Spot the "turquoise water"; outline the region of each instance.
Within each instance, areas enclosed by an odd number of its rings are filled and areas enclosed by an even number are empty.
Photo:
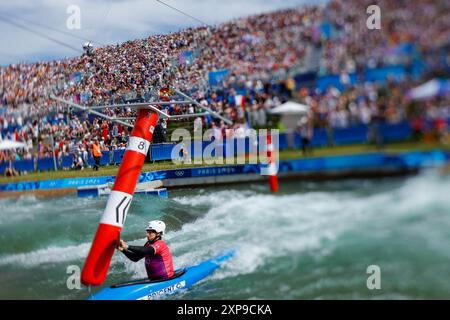
[[[348,180],[324,182],[292,182],[280,184],[280,194],[270,195],[265,184],[255,184],[170,191],[169,199],[141,196],[135,196],[122,234],[123,238],[133,244],[143,244],[145,240],[144,225],[150,219],[163,219],[168,225],[166,239],[173,253],[175,268],[198,263],[230,247],[238,248],[236,257],[215,273],[188,290],[170,297],[176,299],[405,299],[450,298],[450,177],[433,170],[406,178],[390,178],[370,180]],[[82,267],[107,199],[70,197],[42,200],[31,197],[25,197],[18,199],[0,200],[0,299],[84,299],[99,288],[85,288],[69,290],[66,283],[69,276],[67,268],[73,265]],[[134,263],[115,253],[105,285],[145,277],[143,262]],[[369,290],[367,286],[367,267],[376,264],[381,272],[381,289]]]

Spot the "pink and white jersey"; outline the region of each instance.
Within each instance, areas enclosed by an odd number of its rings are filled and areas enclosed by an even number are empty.
[[[166,243],[162,240],[157,240],[155,243],[151,244],[148,241],[145,245],[145,247],[152,246],[155,250],[155,254],[151,256],[147,255],[145,258],[145,265],[147,273],[149,279],[163,279],[172,277],[174,273],[173,268],[172,256],[170,251]]]

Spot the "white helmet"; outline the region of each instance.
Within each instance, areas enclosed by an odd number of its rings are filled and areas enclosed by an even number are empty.
[[[147,227],[146,230],[147,231],[153,230],[159,233],[163,234],[165,231],[166,226],[164,222],[159,220],[154,220],[149,222]]]

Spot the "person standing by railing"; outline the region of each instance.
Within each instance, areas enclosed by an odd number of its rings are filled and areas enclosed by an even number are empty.
[[[94,157],[95,163],[93,169],[93,170],[98,171],[99,169],[100,162],[101,156],[102,156],[100,143],[99,142],[97,137],[96,139],[95,137],[94,142],[92,145],[92,156]]]
[[[314,133],[314,129],[313,120],[310,116],[306,115],[299,120],[299,121],[297,125],[297,129],[300,135],[301,139],[303,155],[305,156],[309,154],[312,154],[312,148],[311,143]]]

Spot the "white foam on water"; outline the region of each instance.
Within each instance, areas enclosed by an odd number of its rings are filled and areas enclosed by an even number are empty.
[[[187,196],[177,197],[173,198],[173,200],[183,205],[189,205],[193,206],[204,205],[217,205],[218,202],[222,202],[225,200],[230,200],[243,198],[257,194],[255,192],[248,190],[236,190],[231,189],[227,190],[218,191],[213,193],[210,192],[206,194],[203,192],[198,195],[194,196]]]
[[[253,273],[269,262],[281,257],[296,257],[308,252],[317,257],[329,255],[339,244],[339,237],[348,231],[359,230],[362,225],[375,225],[373,233],[390,232],[393,227],[400,228],[405,219],[419,218],[418,229],[430,218],[424,214],[430,206],[444,212],[433,223],[450,226],[450,209],[446,215],[445,210],[450,208],[450,178],[441,177],[435,170],[405,180],[393,189],[377,190],[372,194],[357,194],[354,190],[308,191],[301,193],[271,195],[252,190],[239,190],[231,188],[214,192],[206,191],[197,195],[173,198],[177,203],[189,207],[205,206],[205,214],[194,221],[183,225],[181,229],[176,231],[169,230],[165,238],[173,254],[175,268],[197,264],[231,248],[236,248],[236,256],[231,260],[218,272],[214,273],[213,280]],[[78,245],[68,246],[50,246],[29,252],[4,256],[0,256],[0,266],[12,266],[27,268],[34,268],[48,263],[81,262],[87,255],[92,243],[83,243]],[[116,270],[126,271],[133,278],[144,278],[146,274],[143,262],[133,263],[121,254],[117,253],[113,256],[110,273]],[[428,230],[417,229],[413,231],[425,233],[433,248],[444,250],[448,243],[442,240],[442,234]],[[128,243],[141,246],[147,240],[143,238]],[[34,199],[25,199],[34,206],[38,206],[42,203]],[[86,202],[76,207],[92,206],[92,199]],[[2,202],[13,206],[20,204],[12,202]],[[29,217],[38,218],[31,213]],[[93,221],[98,221],[96,216]]]
[[[97,204],[101,204],[106,203],[105,199],[65,197],[59,198],[42,200],[35,197],[27,195],[16,199],[4,199],[0,200],[0,225],[10,225],[19,224],[25,221],[28,222],[36,219],[36,220],[53,217],[57,219],[62,218],[64,214],[71,215],[75,213],[79,216],[92,216],[96,219],[95,213],[98,212]]]
[[[411,212],[415,212],[431,205],[435,205],[450,206],[450,176],[443,176],[436,170],[429,170],[420,175],[409,179],[398,191],[396,204],[397,212],[404,214],[408,214]]]
[[[176,258],[183,263],[188,265],[197,263],[231,247],[239,248],[236,257],[230,261],[224,271],[214,274],[216,278],[252,273],[271,259],[302,254],[308,251],[317,257],[330,254],[338,245],[336,240],[347,231],[357,230],[361,224],[374,226],[374,232],[385,232],[394,221],[401,223],[403,219],[418,215],[422,216],[427,207],[439,205],[450,209],[450,179],[443,181],[437,172],[433,171],[407,179],[393,190],[377,190],[377,194],[355,195],[354,190],[329,192],[317,191],[285,195],[259,194],[253,191],[239,191],[231,189],[214,193],[174,199],[180,203],[193,206],[206,205],[210,207],[206,215],[189,224],[184,225],[181,230],[170,234],[170,245],[177,254]],[[437,236],[435,246],[443,245]],[[450,224],[450,211],[448,219],[443,222]]]
[[[30,252],[10,255],[0,257],[0,266],[8,266],[6,265],[14,266],[18,268],[31,268],[50,263],[57,263],[80,260],[87,256],[90,247],[90,243],[84,243],[79,245],[62,247],[52,246]]]
[[[0,224],[4,224],[27,219],[31,219],[35,216],[35,212],[43,209],[45,205],[42,201],[40,201],[35,197],[31,195],[27,195],[14,199],[0,199]]]
[[[192,205],[210,204],[211,208],[204,217],[183,226],[181,230],[167,235],[172,250],[179,253],[176,258],[187,264],[194,264],[231,247],[237,248],[236,257],[230,261],[227,276],[232,276],[244,273],[252,273],[268,259],[272,259],[289,254],[297,254],[307,250],[316,250],[320,254],[322,243],[332,241],[341,232],[350,226],[349,223],[354,216],[360,213],[356,210],[343,210],[345,206],[342,194],[333,196],[327,193],[319,192],[279,196],[246,192],[246,194],[233,190],[229,190],[207,195],[195,196],[181,201]]]

